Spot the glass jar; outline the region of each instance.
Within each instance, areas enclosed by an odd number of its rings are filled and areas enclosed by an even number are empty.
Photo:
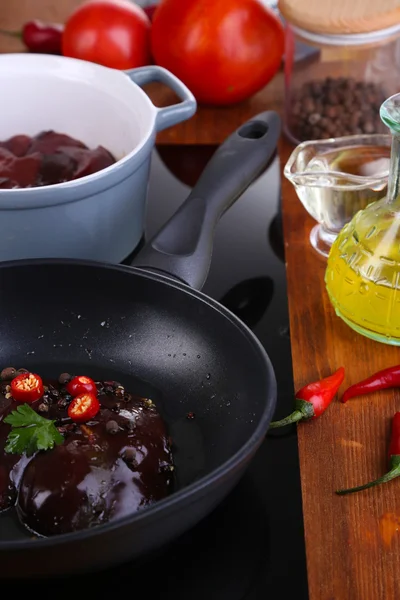
[[[385,99],[399,91],[400,83],[400,23],[384,30],[355,34],[319,34],[305,30],[286,22],[285,72],[285,132],[288,138],[296,144],[303,141],[313,139],[326,139],[338,136],[383,133],[385,129],[379,116],[379,107]],[[298,62],[294,60],[295,45],[305,44],[316,49],[308,58]]]
[[[394,345],[400,345],[400,93],[384,101],[381,110],[381,117],[384,124],[389,127],[392,135],[391,159],[387,194],[385,198],[371,204],[363,210],[359,211],[342,230],[333,244],[329,255],[325,279],[328,294],[337,314],[354,330],[374,340]]]

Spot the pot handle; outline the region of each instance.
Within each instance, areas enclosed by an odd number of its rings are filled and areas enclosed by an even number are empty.
[[[156,131],[158,132],[163,130],[178,123],[188,119],[194,115],[196,111],[197,105],[195,98],[188,88],[174,75],[170,72],[162,67],[156,66],[147,66],[125,71],[129,78],[140,87],[151,82],[160,82],[171,88],[183,102],[163,108],[159,108],[155,107],[157,112],[156,117]]]
[[[211,260],[214,229],[219,219],[256,178],[268,164],[275,152],[280,132],[280,118],[275,112],[268,111],[255,116],[240,127],[219,147],[207,165],[195,186],[185,201],[155,237],[147,243],[132,262],[132,266],[159,271],[177,278],[195,289],[201,289],[207,276]]]

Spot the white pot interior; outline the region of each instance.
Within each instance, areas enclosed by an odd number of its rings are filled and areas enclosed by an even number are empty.
[[[0,56],[0,77],[2,118],[0,122],[0,141],[18,134],[35,135],[42,131],[51,129],[58,132],[67,134],[83,142],[91,148],[102,145],[119,160],[140,146],[150,134],[154,126],[155,110],[145,93],[134,84],[130,80],[124,73],[87,62],[62,57],[28,54],[11,54]]]

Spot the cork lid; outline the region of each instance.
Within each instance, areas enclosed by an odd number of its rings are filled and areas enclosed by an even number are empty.
[[[400,0],[279,0],[279,10],[286,20],[297,27],[311,32],[329,34],[348,34],[365,33],[376,31],[400,25]]]

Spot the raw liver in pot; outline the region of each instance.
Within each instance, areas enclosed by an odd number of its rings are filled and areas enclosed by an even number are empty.
[[[60,150],[60,148],[67,147],[76,147],[84,149],[88,148],[81,142],[64,134],[62,134],[52,131],[45,131],[32,138],[26,154],[30,154],[36,152],[46,155],[52,154]]]
[[[90,150],[80,141],[64,134],[51,131],[45,131],[32,138],[25,135],[18,135],[0,143],[0,188],[25,188],[56,184],[80,178],[97,172],[115,163],[115,159],[108,150],[101,146]]]
[[[13,155],[17,157],[21,157],[26,155],[28,151],[31,144],[31,137],[24,135],[17,135],[10,138],[4,142],[0,142],[0,148],[3,148],[7,150]]]
[[[39,176],[41,165],[41,155],[37,153],[34,153],[29,156],[19,157],[15,157],[9,150],[0,147],[0,188],[27,187],[32,187]]]

